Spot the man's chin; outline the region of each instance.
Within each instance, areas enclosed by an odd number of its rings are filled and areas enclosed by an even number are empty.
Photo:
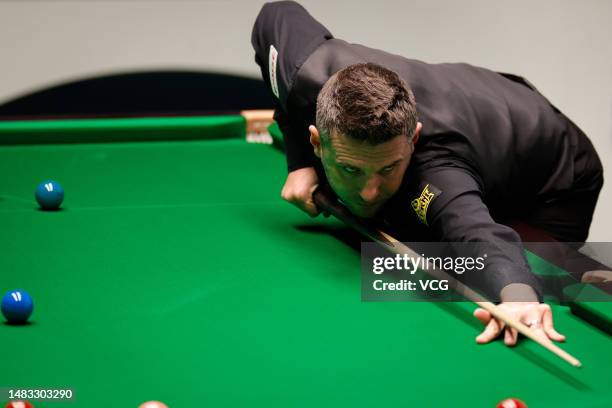
[[[358,206],[356,207],[350,207],[349,210],[355,215],[362,218],[371,218],[375,217],[380,208],[380,206]]]

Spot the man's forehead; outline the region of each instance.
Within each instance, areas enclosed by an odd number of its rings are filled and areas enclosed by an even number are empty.
[[[405,150],[408,144],[407,136],[399,135],[385,142],[374,145],[367,142],[353,139],[345,135],[336,133],[330,138],[331,146],[335,153],[336,161],[349,162],[376,163],[387,162],[392,163],[405,157]]]

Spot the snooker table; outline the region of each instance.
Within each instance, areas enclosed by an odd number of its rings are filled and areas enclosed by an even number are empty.
[[[584,367],[576,369],[525,338],[511,349],[500,340],[484,346],[474,342],[482,327],[471,314],[475,306],[468,302],[361,302],[359,236],[333,218],[311,218],[279,199],[286,170],[284,155],[270,145],[246,143],[243,118],[230,116],[11,121],[0,122],[0,291],[23,287],[33,296],[35,307],[30,323],[21,327],[0,323],[0,388],[73,388],[73,401],[33,401],[34,407],[136,407],[145,400],[161,400],[171,407],[494,407],[502,398],[518,397],[532,407],[612,407],[612,344],[610,336],[571,313],[568,307],[553,305],[556,328],[568,337],[562,347],[582,361]],[[61,211],[39,211],[34,200],[35,185],[49,177],[60,182],[67,193]],[[545,261],[531,255],[533,268],[546,268]]]

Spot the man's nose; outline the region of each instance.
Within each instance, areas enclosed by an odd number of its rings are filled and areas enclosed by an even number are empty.
[[[374,203],[378,199],[380,192],[380,179],[376,176],[374,176],[369,179],[361,190],[360,195],[362,199],[365,203],[370,204]]]

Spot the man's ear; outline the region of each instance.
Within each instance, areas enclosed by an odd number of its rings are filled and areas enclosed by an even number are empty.
[[[420,135],[421,130],[422,128],[422,124],[421,122],[417,122],[417,123],[412,141],[413,147],[418,142]]]
[[[310,142],[313,147],[314,151],[314,153],[319,159],[322,157],[321,146],[321,140],[320,135],[318,130],[314,125],[310,125],[308,129],[309,129],[310,135]]]

